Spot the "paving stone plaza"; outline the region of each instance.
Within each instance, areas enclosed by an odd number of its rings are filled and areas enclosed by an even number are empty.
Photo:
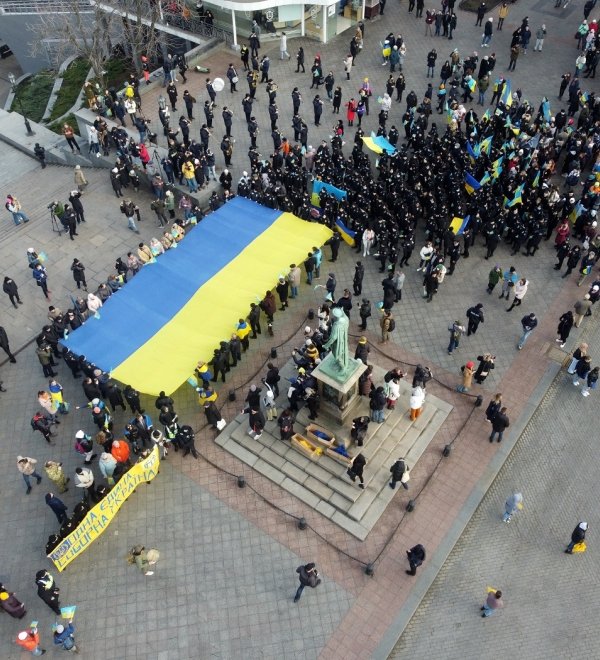
[[[263,332],[217,390],[227,426],[219,437],[207,424],[193,388],[186,383],[173,395],[180,418],[195,428],[199,460],[171,452],[154,481],[137,487],[105,532],[61,574],[53,569],[44,552],[47,537],[56,530],[56,519],[43,500],[51,485],[47,478],[28,495],[16,465],[17,454],[61,461],[71,479],[82,460],[72,448],[77,429],[93,430],[83,391],[61,362],[57,375],[72,406],[50,447],[28,424],[37,407],[37,391],[47,386],[34,350],[34,338],[45,322],[49,303],[64,308],[77,293],[69,267],[75,256],[85,264],[89,290],[106,280],[116,259],[136,247],[139,238],[128,231],[105,169],[87,167],[86,220],[74,242],[52,231],[47,203],[66,196],[73,187],[73,168],[52,165],[41,171],[37,162],[3,143],[0,164],[4,192],[17,194],[32,222],[15,228],[7,212],[0,227],[2,273],[16,280],[24,304],[15,310],[5,295],[0,300],[0,316],[18,363],[0,362],[0,379],[7,391],[0,394],[1,514],[5,530],[0,547],[0,580],[25,602],[28,612],[23,622],[0,616],[1,658],[23,658],[12,641],[24,622],[39,620],[42,646],[55,655],[50,630],[55,617],[37,595],[33,577],[41,568],[51,570],[61,590],[61,605],[77,605],[75,624],[82,657],[125,659],[247,658],[334,659],[397,658],[596,657],[598,640],[592,605],[596,580],[598,511],[596,393],[585,400],[561,370],[562,359],[584,339],[596,365],[599,328],[595,315],[573,331],[563,350],[555,342],[557,320],[584,291],[555,272],[553,242],[543,242],[535,257],[510,256],[510,248],[502,242],[493,258],[504,268],[512,265],[531,282],[526,300],[517,312],[507,315],[505,302],[485,293],[489,269],[481,239],[442,286],[432,305],[425,304],[415,251],[400,302],[393,307],[397,326],[388,344],[380,344],[376,316],[366,330],[379,384],[384,372],[398,365],[411,376],[417,362],[429,365],[434,373],[422,419],[409,423],[407,381],[397,408],[366,442],[365,490],[345,477],[345,466],[326,455],[314,461],[280,441],[276,422],[269,422],[259,441],[247,435],[247,416],[239,415],[250,384],[259,383],[274,347],[283,378],[292,376],[291,351],[301,344],[309,310],[323,302],[322,290],[303,284],[287,311],[275,313],[273,338]],[[379,42],[392,29],[406,38],[406,85],[421,97],[426,89],[426,54],[435,46],[442,64],[454,47],[464,54],[482,50],[474,14],[459,11],[454,41],[425,36],[425,23],[407,12],[407,1],[387,3],[385,16],[366,22],[365,44],[349,82],[342,79],[349,33],[323,47],[309,40],[288,40],[292,61],[280,61],[277,41],[264,43],[279,90],[280,113],[291,113],[291,90],[300,87],[313,146],[331,135],[329,107],[319,128],[312,123],[310,76],[295,73],[294,52],[302,44],[309,61],[319,51],[326,70],[332,69],[347,101],[365,75],[380,94],[390,71],[381,65]],[[507,69],[511,33],[527,14],[533,32],[543,22],[549,31],[542,52],[521,56],[511,80],[536,107],[546,94],[557,113],[560,74],[573,70],[577,53],[572,36],[582,18],[582,6],[573,2],[561,12],[550,2],[518,0],[488,50],[497,52],[497,73]],[[474,385],[471,394],[483,396],[483,407],[455,391],[463,364],[489,350],[497,356],[496,367],[483,386]],[[247,167],[248,138],[238,95],[225,91],[218,96],[219,106],[232,102],[236,144],[231,168],[235,182]],[[478,302],[484,303],[485,324],[448,356],[448,324]],[[512,423],[502,443],[488,443],[484,407],[494,392],[501,392]],[[337,261],[331,264],[327,247],[322,272],[335,271],[339,291],[351,284],[358,254],[343,244]],[[48,254],[50,303],[32,281],[25,252],[31,246]],[[161,550],[154,575],[146,577],[125,561],[128,550],[138,543]],[[323,582],[294,605],[298,565],[315,561]],[[148,191],[130,194],[142,211],[139,240],[149,241],[158,232]],[[390,464],[404,454],[412,467],[409,491],[386,487]],[[588,552],[571,558],[562,553],[578,520],[589,521]],[[478,615],[489,584],[505,591],[506,608],[488,621]],[[366,257],[363,294],[375,304],[382,296],[378,261]],[[272,153],[266,98],[258,89],[260,153]],[[524,493],[525,507],[508,526],[500,522],[505,498],[517,489]],[[540,324],[522,351],[516,350],[522,312],[535,312]],[[427,560],[414,578],[407,575],[406,550],[418,542],[427,547]],[[217,48],[202,62],[220,76],[239,55]],[[144,110],[155,121],[161,87],[154,85],[144,95]],[[205,75],[190,73],[188,86],[203,103]],[[356,303],[349,317],[352,352],[361,333]],[[73,487],[61,496],[71,512],[81,495]],[[399,128],[405,101],[393,107],[389,120]],[[142,396],[143,406],[156,421],[155,397]],[[114,426],[122,429],[131,415],[117,411]],[[303,409],[294,430],[302,433],[309,421]],[[218,144],[223,123],[217,114],[213,141]],[[376,112],[362,123],[369,131],[377,126]],[[201,123],[197,117],[191,128],[195,137]],[[597,80],[588,80],[588,89],[598,91]],[[367,414],[363,401],[355,414]],[[218,152],[217,174],[224,166]]]

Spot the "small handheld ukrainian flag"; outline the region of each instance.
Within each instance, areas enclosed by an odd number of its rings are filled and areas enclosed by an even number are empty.
[[[468,214],[465,218],[454,217],[450,224],[450,227],[457,236],[462,234],[469,223],[470,217]]]
[[[465,188],[468,194],[474,194],[472,193],[481,188],[480,182],[475,179],[472,175],[467,172],[465,174]]]
[[[505,81],[504,88],[501,97],[500,101],[509,109],[512,105],[512,101],[511,84],[510,79]]]

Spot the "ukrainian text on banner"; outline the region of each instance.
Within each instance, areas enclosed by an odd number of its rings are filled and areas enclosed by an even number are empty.
[[[160,464],[158,446],[155,446],[149,456],[136,464],[121,478],[107,495],[91,509],[84,519],[71,534],[62,541],[48,556],[60,572],[74,559],[85,551],[93,541],[103,533],[115,516],[123,504],[140,483],[149,482],[158,474]]]

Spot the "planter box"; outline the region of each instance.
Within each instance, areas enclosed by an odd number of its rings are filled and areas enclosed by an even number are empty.
[[[315,444],[326,449],[335,446],[336,443],[334,434],[328,430],[316,424],[310,423],[306,428],[306,437]],[[320,437],[314,433],[316,431],[320,432],[328,436],[328,440]]]
[[[323,454],[323,449],[300,434],[296,433],[291,437],[291,443],[293,447],[305,455],[313,461],[318,461],[319,457]]]

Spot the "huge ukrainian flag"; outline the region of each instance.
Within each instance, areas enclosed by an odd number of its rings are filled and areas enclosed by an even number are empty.
[[[91,318],[62,342],[77,355],[83,355],[118,380],[148,394],[157,394],[162,390],[172,393],[192,374],[198,360],[210,360],[215,347],[234,332],[239,318],[246,317],[251,302],[257,302],[273,287],[279,275],[287,273],[290,263],[301,263],[312,247],[322,245],[333,233],[325,226],[304,221],[291,214],[269,209],[247,199],[236,197],[194,227],[176,249],[171,249],[129,281],[124,288],[109,298],[100,310],[100,318]]]

